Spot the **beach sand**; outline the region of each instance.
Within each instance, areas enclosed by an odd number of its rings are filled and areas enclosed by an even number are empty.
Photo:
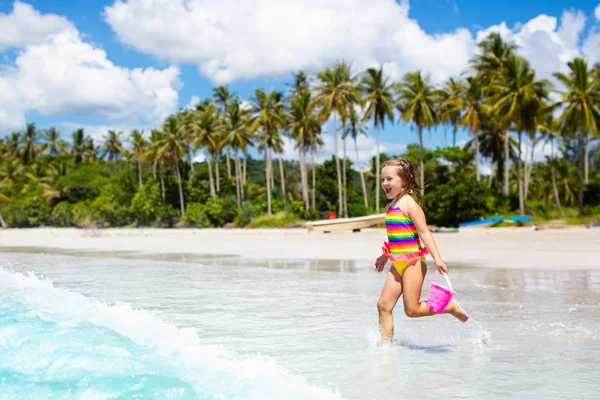
[[[289,260],[351,260],[371,265],[376,257],[380,255],[382,244],[386,237],[385,229],[365,229],[360,232],[341,231],[328,233],[318,232],[309,232],[305,229],[95,229],[54,228],[0,230],[0,250],[4,249],[30,247],[52,249],[112,252],[137,252],[147,254],[184,254],[238,256],[248,259]],[[476,267],[523,269],[575,269],[600,270],[600,229],[579,227],[536,231],[531,227],[515,228],[473,229],[450,233],[433,233],[443,259],[450,267],[464,265]]]

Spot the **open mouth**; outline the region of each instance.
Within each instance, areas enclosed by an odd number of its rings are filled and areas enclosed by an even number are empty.
[[[392,191],[392,189],[390,188],[385,188],[384,190],[386,195],[390,195]]]

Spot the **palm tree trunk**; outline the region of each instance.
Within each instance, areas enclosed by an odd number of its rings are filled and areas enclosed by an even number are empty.
[[[316,157],[315,150],[311,148],[312,166],[312,207],[315,211],[316,209]]]
[[[162,164],[162,160],[159,167],[160,180],[161,186],[161,194],[163,203],[165,202],[166,198],[166,193],[164,179],[164,172]]]
[[[588,144],[589,142],[589,138],[586,134],[585,142],[584,169],[584,181],[585,185],[589,185],[589,148]]]
[[[216,191],[218,193],[220,193],[220,184],[219,165],[219,156],[218,154],[215,158],[214,163],[215,161],[215,173]]]
[[[488,188],[491,188],[492,186],[494,172],[494,168],[492,163],[490,167],[491,169],[488,181]]]
[[[300,162],[301,181],[302,191],[305,209],[305,218],[308,219],[309,215],[309,202],[308,187],[307,176],[305,156],[305,150],[304,146],[300,146],[299,152]]]
[[[268,210],[268,214],[270,215],[272,214],[271,207],[271,181],[269,167],[269,151],[268,147],[265,147],[265,166],[266,182],[267,196]]]
[[[247,150],[244,150],[244,154],[243,171],[243,184],[245,185],[247,178],[247,157],[248,155]]]
[[[525,215],[524,204],[523,182],[522,161],[521,162],[522,156],[521,148],[522,140],[522,133],[518,131],[518,148],[517,173],[518,171],[517,177],[518,181],[519,201],[519,205],[520,215]]]
[[[153,175],[154,179],[157,179],[156,163],[153,163],[152,168]]]
[[[457,146],[456,145],[456,141],[457,129],[458,128],[456,124],[454,124],[453,131],[453,147]]]
[[[508,197],[509,191],[509,163],[510,159],[509,140],[509,135],[508,131],[505,131],[504,144],[504,174],[503,178],[504,182],[503,187],[503,194]]]
[[[138,171],[139,187],[141,188],[143,186],[142,177],[142,167],[141,162],[138,158]]]
[[[236,151],[236,156],[234,160],[235,179],[236,195],[236,202],[238,209],[241,205],[240,182],[239,165],[239,157]]]
[[[191,151],[192,150],[188,148],[188,156],[190,171],[189,181],[192,182],[194,175],[194,169],[192,156]]]
[[[551,160],[550,164],[551,170],[551,177],[554,196],[557,208],[560,212],[561,206],[558,191],[556,180],[554,164],[555,164],[554,151],[553,141],[551,141]]]
[[[423,146],[422,127],[419,126],[418,129],[419,138],[420,168],[420,183],[419,181],[421,196],[424,194],[424,155]],[[376,184],[379,185],[379,182]]]
[[[334,132],[335,156],[337,174],[338,192],[338,215],[341,216],[343,211],[343,195],[342,190],[341,173],[341,169],[338,154],[337,128],[336,112],[334,110],[333,115]]]
[[[239,151],[236,151],[235,158],[235,164],[234,162],[235,169],[236,187],[239,187],[240,205],[241,207],[241,202],[243,202],[244,201],[243,190],[242,175],[241,162],[239,155]]]
[[[0,216],[0,227],[5,229],[9,227],[8,226],[2,217],[1,213]]]
[[[344,215],[347,219],[348,217],[347,196],[347,164],[346,160],[347,156],[346,155],[346,139],[344,138],[342,139],[343,143],[343,197],[344,211]]]
[[[285,186],[285,182],[283,165],[282,154],[280,153],[278,153],[278,158],[280,170],[280,174],[281,184],[282,193],[284,201],[285,202],[286,197]]]
[[[586,146],[585,136],[582,132],[579,136],[579,141],[580,153],[579,157],[580,161],[580,169],[579,174],[580,174],[579,197],[579,215],[581,218],[584,214],[584,196],[585,178],[586,162],[585,158]]]
[[[525,168],[525,173],[524,196],[524,200],[527,200],[528,196],[528,191],[531,180],[531,177],[534,164],[534,158],[535,148],[537,144],[537,142],[534,138],[531,143],[531,154],[530,156],[529,167],[526,163]]]
[[[368,213],[368,200],[367,196],[366,187],[364,176],[362,169],[360,167],[359,153],[358,150],[357,141],[355,137],[354,141],[355,145],[355,149],[357,164],[357,168],[358,168],[361,180],[361,183],[363,194],[365,209]]]
[[[208,168],[209,180],[210,195],[214,198],[216,197],[215,185],[214,184],[212,168],[212,163],[210,158],[210,154],[207,150],[206,153],[206,160]]]
[[[480,152],[479,133],[479,129],[475,134],[475,140],[476,160],[476,179],[478,183],[480,180]]]
[[[376,168],[375,166],[376,171],[375,194],[376,194],[375,205],[376,214],[380,214],[380,180],[381,182],[380,175],[380,124],[376,123],[377,132],[376,149]]]
[[[229,149],[226,149],[226,162],[227,176],[229,180],[231,177],[230,156],[229,158]]]
[[[185,216],[185,207],[183,194],[182,185],[181,172],[180,174],[179,163],[177,157],[175,157],[175,170],[176,176],[178,183],[180,202],[180,206],[182,218],[186,217]]]

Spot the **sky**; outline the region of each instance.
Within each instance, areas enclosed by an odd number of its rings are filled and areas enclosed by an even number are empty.
[[[287,90],[293,74],[300,69],[313,74],[341,59],[350,60],[356,72],[381,64],[391,81],[399,80],[407,72],[421,69],[435,84],[465,72],[479,40],[494,31],[519,45],[519,53],[529,59],[539,78],[552,78],[553,72],[566,70],[568,61],[578,56],[586,58],[590,64],[600,62],[600,2],[596,1],[510,0],[499,2],[467,0],[162,0],[11,1],[0,0],[0,136],[23,129],[26,122],[34,122],[39,130],[55,125],[66,139],[80,126],[99,141],[110,128],[127,133],[134,129],[149,131],[160,124],[166,116],[196,101],[210,96],[213,86],[224,85],[248,100],[256,88]],[[382,131],[382,150],[395,154],[418,140],[416,131],[409,125],[395,121]],[[428,147],[442,146],[451,140],[451,134],[441,128],[424,134],[424,144]],[[360,156],[364,160],[375,154],[374,133],[369,129],[369,136],[358,141]],[[326,124],[325,147],[320,152],[320,158],[329,158],[334,148],[331,124]],[[293,144],[287,142],[285,157],[294,158]],[[463,144],[468,138],[468,134],[461,130],[456,141]]]

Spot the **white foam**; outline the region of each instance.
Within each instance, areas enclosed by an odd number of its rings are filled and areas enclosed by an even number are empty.
[[[10,296],[10,300],[15,300],[45,319],[69,326],[76,326],[82,323],[89,323],[109,329],[129,338],[138,345],[149,348],[159,356],[169,360],[172,365],[181,369],[195,389],[210,396],[242,396],[246,399],[289,398],[295,397],[317,399],[341,398],[339,393],[313,386],[307,383],[304,377],[291,374],[271,358],[264,356],[241,356],[228,351],[221,346],[207,345],[202,343],[195,329],[189,328],[180,328],[161,320],[152,313],[144,310],[132,308],[129,303],[122,303],[111,306],[78,293],[55,287],[50,280],[41,279],[32,273],[23,274],[5,270],[0,268],[0,289]],[[221,395],[214,392],[221,390]]]

